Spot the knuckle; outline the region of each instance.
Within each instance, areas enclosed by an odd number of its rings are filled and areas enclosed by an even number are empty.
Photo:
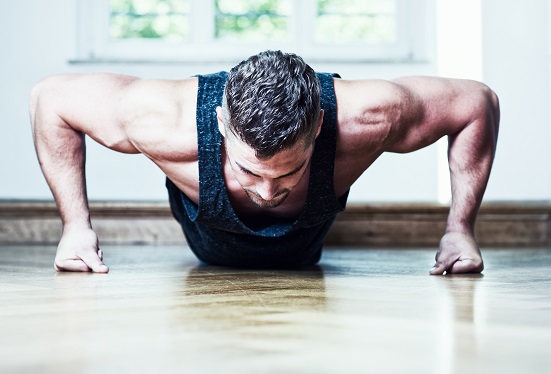
[[[483,260],[479,258],[480,259],[476,259],[473,261],[474,269],[475,270],[479,272],[481,272],[484,268]]]
[[[62,261],[61,261],[56,258],[53,265],[55,270],[58,271],[63,271],[64,269],[63,264],[62,266]]]

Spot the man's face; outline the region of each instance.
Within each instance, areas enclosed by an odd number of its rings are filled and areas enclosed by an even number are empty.
[[[282,151],[267,160],[259,160],[255,155],[255,151],[246,144],[232,135],[225,138],[225,147],[227,156],[235,178],[246,193],[251,202],[262,208],[274,208],[280,206],[289,195],[292,190],[300,181],[308,167],[313,151],[313,145],[306,147],[302,141],[290,148]]]

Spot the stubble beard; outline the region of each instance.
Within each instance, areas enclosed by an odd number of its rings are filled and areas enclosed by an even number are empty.
[[[281,205],[286,199],[290,193],[290,189],[285,189],[279,192],[275,195],[273,199],[269,200],[265,200],[260,196],[254,192],[248,189],[244,189],[250,201],[255,205],[260,208],[275,208]]]

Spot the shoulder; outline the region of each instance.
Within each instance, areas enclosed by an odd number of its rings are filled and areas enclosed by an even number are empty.
[[[392,115],[399,115],[402,110],[407,109],[413,100],[412,94],[404,87],[396,82],[384,80],[346,80],[334,79],[335,93],[339,111],[343,116],[343,120],[370,123],[377,123],[383,120],[392,119]]]
[[[340,136],[353,148],[357,147],[363,151],[368,147],[384,148],[385,143],[389,142],[396,126],[408,118],[420,115],[416,106],[414,94],[401,85],[393,81],[381,80],[345,80],[335,79],[334,84],[337,103],[337,116]]]
[[[197,95],[197,77],[183,80],[138,80],[127,86],[121,98],[118,108],[118,117],[126,131],[130,140],[138,150],[151,158],[181,160],[193,155],[196,149],[195,134],[195,114]]]
[[[191,78],[184,80],[170,80],[142,79],[136,80],[126,86],[120,96],[119,109],[119,114],[120,118],[129,122],[129,124],[140,124],[142,120],[151,117],[175,115],[187,105],[196,100],[197,84],[197,78]]]

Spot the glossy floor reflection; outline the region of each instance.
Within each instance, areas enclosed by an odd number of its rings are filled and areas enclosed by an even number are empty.
[[[551,249],[485,250],[485,275],[428,276],[435,250],[367,250],[327,249],[319,267],[289,271],[254,271],[201,266],[185,247],[104,247],[106,261],[112,270],[109,275],[55,273],[51,266],[55,247],[0,247],[0,372],[81,373],[117,372],[264,373],[551,373]]]

